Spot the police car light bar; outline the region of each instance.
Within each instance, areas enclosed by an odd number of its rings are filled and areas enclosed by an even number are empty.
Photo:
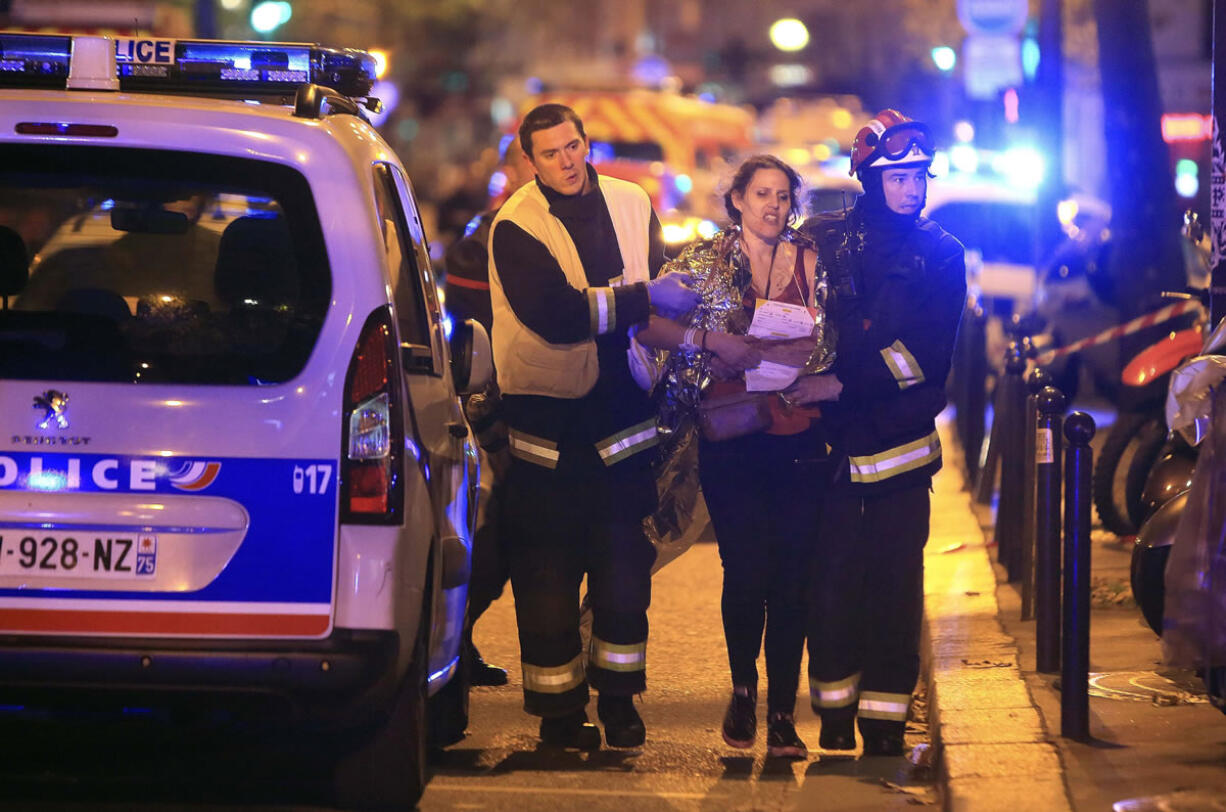
[[[258,96],[293,94],[299,86],[310,83],[326,86],[348,97],[366,97],[375,81],[376,61],[369,53],[354,49],[332,49],[306,43],[283,43],[118,37],[113,39],[120,90]],[[0,33],[0,87],[65,87],[71,66],[73,36]]]

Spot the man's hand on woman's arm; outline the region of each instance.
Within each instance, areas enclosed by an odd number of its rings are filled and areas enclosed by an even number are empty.
[[[821,374],[817,375],[804,375],[800,377],[789,387],[782,392],[786,401],[798,405],[816,404],[822,401],[833,401],[837,400],[842,390],[842,384],[834,374]]]
[[[700,302],[700,295],[692,286],[692,275],[682,272],[669,272],[646,282],[650,303],[653,309],[668,317],[675,317],[691,311]]]

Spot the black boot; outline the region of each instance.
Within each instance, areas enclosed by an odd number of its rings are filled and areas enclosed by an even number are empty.
[[[585,711],[580,710],[562,717],[542,718],[539,730],[540,739],[543,745],[562,749],[575,749],[587,751],[600,749],[601,744],[601,736],[599,728],[589,722]]]
[[[854,717],[838,718],[833,718],[823,715],[819,743],[820,748],[824,750],[854,750],[855,746],[854,727]]]
[[[905,751],[905,743],[902,735],[889,733],[864,734],[864,741],[863,756],[901,757]]]
[[[730,746],[740,749],[746,749],[752,747],[756,732],[756,705],[757,697],[756,686],[735,686],[726,711],[722,728],[723,739]]]
[[[597,710],[599,718],[604,726],[604,735],[606,743],[611,747],[626,748],[640,747],[645,741],[646,734],[644,722],[633,705],[633,695],[608,695],[601,693],[597,700]]]
[[[471,633],[471,627],[465,633],[462,643],[462,654],[467,660],[470,684],[474,686],[501,686],[508,683],[508,675],[506,670],[488,663],[484,660],[472,640]]]
[[[470,683],[475,686],[499,686],[506,685],[508,681],[508,674],[506,670],[486,662],[476,647],[472,646],[470,650]]]

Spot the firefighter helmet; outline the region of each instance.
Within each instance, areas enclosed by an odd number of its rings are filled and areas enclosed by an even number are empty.
[[[935,153],[935,149],[930,129],[922,123],[913,120],[893,109],[884,109],[856,134],[852,149],[850,174],[855,175],[862,169],[915,164],[931,164]]]

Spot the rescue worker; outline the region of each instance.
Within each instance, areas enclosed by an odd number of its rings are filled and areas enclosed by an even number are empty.
[[[834,289],[837,347],[834,373],[843,388],[835,401],[822,404],[823,421],[835,454],[818,537],[808,635],[811,704],[822,720],[819,745],[826,750],[855,749],[854,728],[858,725],[865,755],[901,756],[912,692],[918,676],[923,592],[923,549],[929,534],[931,476],[941,467],[941,448],[934,420],[947,403],[944,389],[966,291],[963,246],[935,223],[922,217],[934,147],[928,127],[887,108],[860,130],[852,146],[852,170],[865,189],[851,210],[817,215],[800,229],[814,238]],[[813,378],[801,378],[788,397],[802,403],[821,400]]]
[[[484,612],[500,596],[509,576],[504,535],[500,520],[506,472],[509,462],[506,427],[501,414],[501,397],[496,381],[491,380],[485,390],[466,399],[465,410],[482,453],[480,514],[473,543],[468,612],[462,645],[471,684],[481,686],[500,686],[508,682],[506,670],[485,661],[473,641],[473,627]],[[481,213],[470,222],[464,237],[448,248],[445,257],[445,301],[448,312],[457,323],[470,318],[480,322],[492,335],[492,316],[488,270],[489,262],[488,244],[491,227],[498,212],[496,208]],[[508,141],[503,152],[500,169],[506,181],[504,191],[509,196],[534,178],[535,171],[520,147],[517,135]]]
[[[579,116],[563,105],[544,104],[528,112],[519,129],[520,142],[538,176],[508,199],[495,219],[491,239],[490,281],[494,323],[493,346],[512,458],[507,480],[505,523],[520,642],[526,712],[541,717],[540,736],[544,745],[594,750],[601,745],[600,730],[586,718],[589,684],[599,691],[597,710],[609,746],[634,747],[645,742],[645,727],[632,697],[645,689],[647,622],[654,548],[643,531],[642,518],[655,508],[657,497],[650,462],[658,440],[654,409],[628,367],[629,328],[648,324],[652,311],[687,312],[698,300],[684,273],[653,277],[665,260],[661,227],[645,192],[635,184],[597,175],[586,159],[590,147]],[[581,649],[578,588],[586,572],[594,620],[586,670]]]

